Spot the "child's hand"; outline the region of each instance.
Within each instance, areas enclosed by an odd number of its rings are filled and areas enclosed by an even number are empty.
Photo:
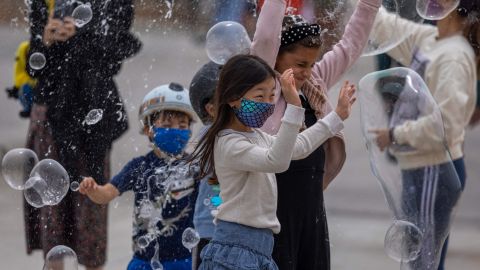
[[[93,178],[89,177],[86,177],[81,181],[79,191],[82,194],[87,195],[93,191],[97,189],[98,185]]]
[[[390,133],[389,129],[373,129],[368,131],[371,133],[373,133],[376,135],[376,139],[375,140],[377,145],[380,149],[382,151],[392,144]]]
[[[347,119],[349,116],[351,112],[351,108],[353,104],[356,100],[356,98],[354,94],[356,90],[355,86],[347,81],[346,80],[340,92],[338,99],[338,103],[336,108],[335,111],[339,117],[343,120]]]
[[[287,103],[300,107],[301,107],[301,103],[298,92],[296,88],[295,81],[292,69],[288,69],[284,71],[285,72],[281,75],[280,79],[282,90],[283,95]]]

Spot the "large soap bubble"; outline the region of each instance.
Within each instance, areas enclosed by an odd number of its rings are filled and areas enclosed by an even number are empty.
[[[439,20],[444,18],[449,15],[452,11],[456,9],[460,2],[460,0],[418,0],[416,4],[416,8],[420,16],[426,19],[431,20]]]
[[[421,77],[410,68],[395,68],[371,73],[362,78],[359,84],[359,98],[361,109],[362,132],[365,138],[372,170],[381,186],[395,221],[387,233],[385,244],[387,255],[402,263],[404,269],[413,269],[417,270],[436,269],[438,265],[442,246],[448,234],[450,223],[456,205],[461,193],[461,185],[447,149],[441,112]],[[392,135],[395,143],[387,144],[385,138],[391,138]]]
[[[56,270],[60,269],[65,270],[78,270],[78,261],[76,253],[70,248],[63,245],[59,245],[54,247],[47,253],[43,270]]]
[[[30,175],[30,177],[40,178],[44,180],[47,186],[46,190],[42,196],[43,202],[46,205],[55,205],[59,203],[66,195],[69,189],[70,185],[70,179],[66,171],[57,161],[50,159],[44,159],[37,164],[33,169]]]
[[[186,228],[182,234],[182,242],[183,246],[189,250],[190,250],[196,246],[197,246],[200,240],[200,237],[197,231],[196,231],[192,228],[188,227],[190,228]]]
[[[4,179],[9,186],[14,189],[19,190],[23,190],[25,184],[29,177],[30,173],[34,166],[38,163],[38,159],[36,154],[32,150],[23,148],[16,148],[18,149],[13,149],[7,152],[3,158],[2,163],[2,174]]]
[[[392,13],[391,22],[385,26],[378,14],[363,53],[364,56],[376,55],[386,52],[401,43],[406,37],[412,33],[411,28],[405,29],[401,31],[391,31],[390,29],[397,29],[399,24],[402,24],[404,20],[414,22],[423,22],[423,18],[418,14],[415,8],[416,0],[388,0],[383,2],[383,8]],[[317,20],[322,29],[322,39],[327,45],[326,52],[330,49],[332,45],[338,42],[344,33],[345,28],[353,13],[359,0],[344,0],[340,1],[322,0],[314,0],[320,8]]]
[[[29,58],[29,64],[31,68],[35,70],[39,70],[44,68],[46,64],[46,58],[43,53],[38,52],[34,52],[36,53],[32,53]]]
[[[93,17],[93,14],[90,3],[85,3],[87,4],[81,4],[79,5],[73,10],[72,15],[73,18],[76,26],[79,28],[83,27],[85,25],[90,22]]]
[[[206,36],[206,49],[208,57],[214,62],[221,65],[225,64],[228,59],[235,55],[248,53],[251,45],[251,41],[245,28],[239,23],[231,21],[224,21],[218,23],[211,27]]]

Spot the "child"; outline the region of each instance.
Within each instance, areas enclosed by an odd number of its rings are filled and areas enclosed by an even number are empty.
[[[346,27],[341,41],[330,51],[321,56],[322,46],[321,30],[319,25],[306,22],[301,16],[284,16],[286,5],[284,0],[266,0],[260,14],[252,45],[252,53],[262,58],[273,68],[280,73],[293,68],[296,85],[302,94],[302,105],[305,109],[305,126],[311,126],[332,110],[327,97],[327,92],[353,64],[360,56],[366,43],[377,12],[381,4],[381,0],[360,0]],[[278,183],[278,209],[277,214],[283,230],[275,236],[274,259],[282,270],[308,269],[325,270],[330,269],[330,244],[323,195],[323,191],[340,171],[346,158],[343,135],[339,133],[327,140],[324,144],[306,158],[292,163],[288,171],[277,175]],[[277,84],[276,90],[275,111],[261,129],[272,135],[277,134],[286,107],[286,103]],[[299,186],[298,181],[304,184]]]
[[[200,181],[199,188],[199,192],[195,207],[195,211],[193,220],[196,230],[200,236],[200,240],[197,246],[193,249],[192,256],[192,269],[196,270],[201,263],[200,252],[208,243],[213,236],[215,226],[213,222],[213,214],[221,201],[219,195],[219,185],[209,184],[209,180],[213,177],[209,174]],[[213,108],[213,97],[218,81],[221,66],[213,62],[209,62],[202,67],[194,76],[190,85],[189,93],[193,108],[205,126],[200,131],[199,139],[206,133],[212,122],[214,113]]]
[[[138,157],[129,162],[110,182],[104,185],[97,185],[93,178],[85,178],[80,185],[80,192],[87,195],[94,202],[100,204],[106,204],[124,192],[133,190],[135,198],[133,229],[133,246],[134,256],[128,266],[128,270],[151,269],[161,263],[164,269],[191,269],[191,256],[189,250],[182,245],[182,234],[185,229],[193,226],[193,209],[197,193],[193,176],[185,164],[186,156],[184,150],[191,135],[190,127],[196,116],[190,103],[187,90],[178,84],[172,83],[168,85],[163,85],[154,89],[146,95],[140,108],[139,117],[143,134],[147,135],[154,149],[145,156]]]
[[[271,256],[273,245],[273,233],[280,232],[280,224],[276,216],[277,196],[277,182],[274,174],[287,170],[291,160],[303,158],[311,153],[327,139],[343,128],[343,120],[347,118],[355,100],[353,96],[355,89],[353,85],[345,84],[341,91],[337,108],[302,133],[298,134],[303,122],[304,111],[296,88],[292,69],[286,70],[281,77],[283,94],[288,104],[277,136],[273,137],[259,130],[274,109],[275,85],[275,73],[265,61],[253,55],[240,55],[231,58],[222,68],[215,96],[215,117],[211,126],[194,151],[193,158],[198,158],[202,173],[214,172],[220,185],[220,194],[223,201],[217,211],[214,237],[201,253],[202,263],[199,269],[278,269]],[[299,180],[298,185],[304,184]]]
[[[409,67],[422,76],[439,108],[442,114],[448,148],[463,190],[466,179],[463,147],[464,143],[465,130],[475,109],[477,78],[477,73],[480,56],[480,4],[473,0],[461,0],[457,8],[449,13],[447,17],[437,21],[436,26],[420,24],[397,18],[383,9],[379,13],[375,28],[377,33],[389,33],[389,31],[400,31],[411,30],[412,34],[396,47],[389,51],[388,55],[402,64]],[[435,140],[435,136],[426,129],[427,121],[415,121],[396,126],[393,130],[385,129],[376,131],[380,148],[388,147],[394,141],[400,144],[406,144],[416,147],[424,144],[424,140]],[[440,270],[444,270],[444,263],[448,242],[447,238],[442,253],[438,268]],[[430,151],[425,151],[421,156],[427,162],[438,161]],[[379,35],[379,41],[387,37]],[[411,136],[417,133],[421,136]],[[426,164],[416,164],[420,166]]]

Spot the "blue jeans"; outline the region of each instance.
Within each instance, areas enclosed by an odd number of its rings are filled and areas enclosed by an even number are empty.
[[[200,256],[202,260],[199,270],[216,270],[239,269],[279,270],[271,256],[273,248],[273,232],[269,229],[263,229],[255,228],[235,223],[218,220],[214,235],[211,241],[202,251]]]
[[[179,259],[176,261],[162,261],[161,264],[163,265],[163,269],[166,270],[191,270],[192,268],[192,262],[191,258],[187,258],[183,259]],[[149,261],[146,261],[134,256],[127,266],[127,270],[152,270],[152,268]]]
[[[454,163],[448,162],[446,163],[409,170],[402,170],[403,188],[402,212],[397,218],[409,221],[417,225],[422,232],[424,238],[421,251],[418,258],[408,263],[411,269],[436,269],[435,265],[439,265],[440,258],[438,256],[449,233],[449,227],[453,211],[460,197],[462,190],[462,185]],[[458,164],[463,163],[463,160],[455,162]]]
[[[463,191],[465,187],[466,177],[466,171],[465,167],[464,158],[461,158],[454,161],[453,162],[454,166],[459,178],[462,190]],[[445,268],[444,263],[445,265],[445,260],[448,248],[449,237],[447,237],[443,246],[441,256],[440,262],[438,268],[438,270],[444,270]]]

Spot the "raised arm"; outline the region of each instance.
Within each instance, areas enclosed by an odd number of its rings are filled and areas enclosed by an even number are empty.
[[[384,42],[391,38],[392,34],[399,33],[412,32],[409,36],[399,44],[387,52],[387,54],[403,65],[408,67],[411,63],[412,57],[417,46],[421,43],[422,39],[429,35],[436,30],[434,26],[416,23],[399,17],[383,8],[381,8],[378,13],[373,29],[375,31],[377,39],[376,42]]]
[[[235,133],[225,136],[224,138],[220,137],[218,147],[222,148],[218,153],[223,163],[228,167],[243,171],[251,171],[271,173],[279,173],[288,169],[291,160],[293,149],[296,143],[296,138],[303,121],[304,109],[290,104],[288,104],[278,133],[276,137],[265,134],[262,135],[269,141],[269,145],[265,147],[251,143],[247,137],[239,136]]]
[[[283,18],[285,13],[286,5],[285,0],[266,0],[259,15],[253,40],[251,47],[251,54],[258,56],[268,63],[273,68],[274,68],[280,44],[280,40]]]
[[[340,78],[354,63],[361,55],[370,34],[375,18],[377,12],[381,4],[381,0],[360,0],[357,5],[354,12],[345,28],[345,30],[341,40],[328,52],[323,56],[322,60],[316,63],[313,69],[313,73],[319,75],[324,81],[329,89],[335,84],[337,83]]]

